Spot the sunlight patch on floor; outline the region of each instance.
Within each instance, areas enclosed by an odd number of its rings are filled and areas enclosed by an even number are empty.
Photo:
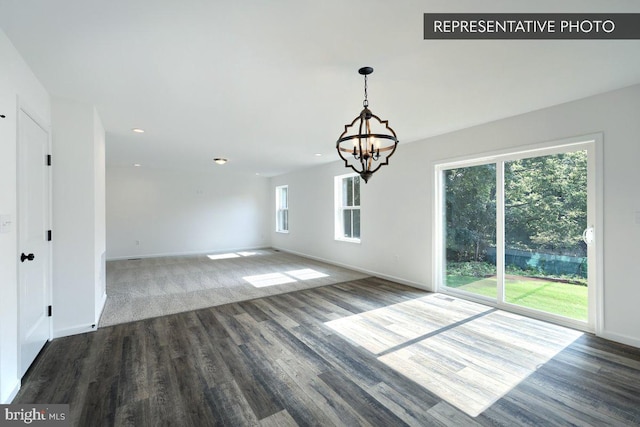
[[[460,299],[456,299],[438,294],[431,294],[426,296],[327,322],[326,325],[360,346],[375,354],[379,354],[397,346],[473,316],[491,310],[487,307]]]
[[[325,277],[328,277],[328,275],[309,268],[297,270],[288,271],[284,274],[286,274],[300,280],[307,280]]]
[[[265,287],[283,284],[295,282],[297,281],[295,279],[282,273],[270,273],[266,274],[250,276],[246,276],[242,278],[252,285],[256,287]]]
[[[379,360],[427,389],[449,403],[473,417],[477,416],[583,334],[581,332],[506,312],[494,310],[482,305],[441,295],[435,294],[325,323],[351,341],[378,355]]]
[[[229,259],[242,257],[253,256],[258,254],[257,252],[245,251],[241,251],[239,252],[235,252],[219,254],[211,254],[206,256],[210,259],[213,260]]]
[[[249,256],[257,255],[257,252],[246,251],[242,251],[240,252],[236,252],[240,255],[244,257]]]
[[[207,255],[208,258],[212,260],[218,260],[225,259],[238,258],[241,256],[235,253],[226,253],[224,254],[215,254]]]
[[[243,279],[256,287],[265,287],[283,284],[296,282],[299,280],[308,280],[325,277],[328,277],[328,275],[309,268],[307,269],[294,270],[281,273],[272,273],[242,277]]]

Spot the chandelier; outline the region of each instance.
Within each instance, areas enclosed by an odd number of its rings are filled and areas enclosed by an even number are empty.
[[[360,175],[366,183],[375,172],[383,165],[387,165],[390,157],[394,154],[398,141],[395,131],[388,125],[388,121],[382,120],[368,109],[367,78],[374,70],[370,67],[363,67],[357,71],[364,76],[364,94],[363,109],[357,117],[349,124],[345,125],[344,130],[337,141],[336,146],[339,155],[344,161],[345,167],[350,168]]]

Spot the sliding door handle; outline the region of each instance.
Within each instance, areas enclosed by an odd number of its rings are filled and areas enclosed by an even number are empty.
[[[34,260],[35,257],[33,253],[26,255],[23,253],[22,253],[20,258],[21,262],[25,262],[25,260],[31,261]]]
[[[593,243],[594,239],[594,228],[595,227],[591,226],[584,230],[582,235],[582,239],[587,245],[591,245]]]

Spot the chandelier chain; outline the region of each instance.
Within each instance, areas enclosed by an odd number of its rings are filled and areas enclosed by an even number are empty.
[[[368,94],[367,75],[364,75],[364,98],[363,105],[366,109],[368,106]]]

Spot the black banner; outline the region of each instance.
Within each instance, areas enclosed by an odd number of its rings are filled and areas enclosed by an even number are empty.
[[[544,13],[522,14],[482,13],[467,14],[463,13],[424,13],[424,40],[460,39],[524,39],[609,40],[640,39],[640,13],[583,14],[565,13],[559,13],[548,14]]]

